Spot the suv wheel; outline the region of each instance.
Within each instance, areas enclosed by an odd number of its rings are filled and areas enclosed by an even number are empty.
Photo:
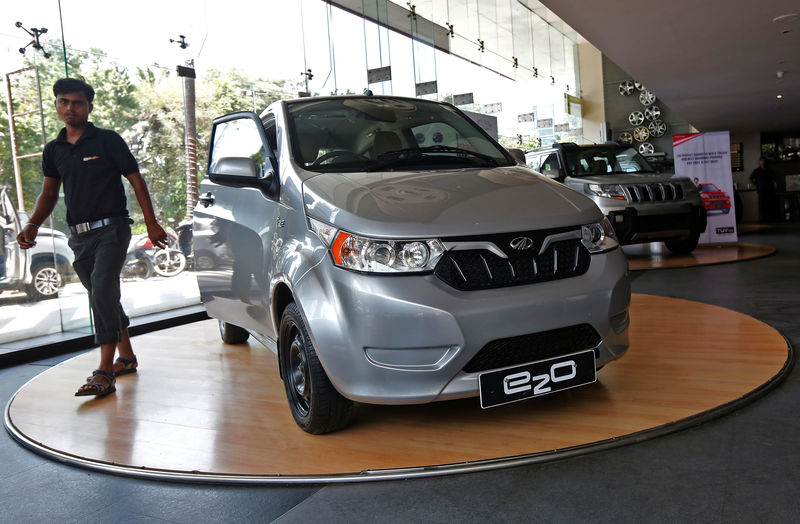
[[[286,308],[281,319],[279,335],[279,355],[281,370],[288,401],[295,421],[304,431],[314,434],[322,434],[334,431],[347,425],[353,405],[352,401],[342,396],[333,386],[327,376],[318,358],[314,347],[296,304],[292,302]]]
[[[693,234],[687,237],[670,239],[666,240],[665,243],[666,247],[673,253],[678,254],[689,254],[696,248],[699,240],[699,233]]]
[[[62,279],[52,262],[47,261],[36,264],[32,269],[32,283],[26,286],[26,292],[33,300],[43,300],[57,297],[58,291],[62,284]]]
[[[249,337],[249,332],[241,327],[219,320],[219,330],[222,341],[228,344],[240,344],[246,342]]]

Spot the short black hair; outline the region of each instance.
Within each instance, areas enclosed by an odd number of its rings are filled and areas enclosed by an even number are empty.
[[[83,92],[86,96],[88,102],[92,103],[95,95],[95,91],[89,84],[82,80],[77,78],[63,78],[58,80],[57,80],[53,86],[53,92],[56,97],[60,94],[65,94],[79,92]]]

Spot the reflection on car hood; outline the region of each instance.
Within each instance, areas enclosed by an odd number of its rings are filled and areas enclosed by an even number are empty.
[[[674,175],[666,173],[660,174],[650,174],[639,173],[635,174],[611,174],[588,176],[570,176],[566,178],[565,182],[570,183],[615,184],[635,184],[654,183],[686,181],[690,179],[686,177],[674,177]]]
[[[553,228],[594,222],[602,219],[602,213],[590,200],[572,190],[521,167],[502,167],[486,169],[467,169],[413,172],[357,173],[331,173],[318,175],[304,182],[304,201],[309,215],[349,231],[365,235],[394,238],[459,236]]]

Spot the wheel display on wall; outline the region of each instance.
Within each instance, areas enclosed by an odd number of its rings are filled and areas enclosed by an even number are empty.
[[[648,107],[644,110],[644,115],[647,120],[655,121],[661,119],[661,109],[657,106],[653,105]]]
[[[649,138],[650,134],[648,128],[640,125],[634,129],[633,134],[634,139],[639,142],[645,142]]]
[[[650,154],[654,153],[654,147],[651,143],[647,142],[643,142],[645,143],[640,144],[638,149],[640,154]]]
[[[643,91],[646,90],[646,87],[642,84],[640,82],[634,81],[634,85],[635,89],[639,91]]]
[[[648,106],[652,105],[655,101],[656,97],[653,93],[648,90],[643,90],[639,95],[639,100],[642,105]]]
[[[656,137],[660,137],[664,135],[666,131],[667,126],[663,121],[659,120],[655,120],[648,125],[648,129],[651,136]]]
[[[644,114],[640,111],[635,111],[629,114],[628,119],[631,125],[635,126],[639,126],[643,123],[645,119]]]
[[[620,83],[618,88],[620,94],[624,96],[628,96],[633,93],[635,88],[634,84],[631,80],[627,80]]]
[[[633,136],[630,132],[626,131],[621,133],[620,134],[618,139],[620,143],[628,144],[632,144],[633,142]]]

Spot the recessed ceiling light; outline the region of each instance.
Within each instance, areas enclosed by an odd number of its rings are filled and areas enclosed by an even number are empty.
[[[776,23],[784,23],[793,22],[798,19],[798,13],[788,13],[786,14],[780,15],[771,20]]]

